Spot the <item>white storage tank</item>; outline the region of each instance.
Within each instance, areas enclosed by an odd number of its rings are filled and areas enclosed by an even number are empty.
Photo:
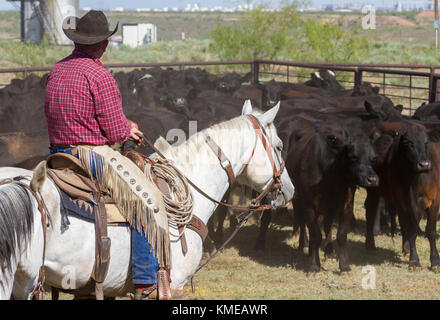
[[[46,0],[40,2],[44,13],[44,22],[46,31],[53,40],[57,45],[69,45],[73,44],[71,40],[67,38],[62,29],[62,25],[64,20],[67,16],[75,16],[79,17],[79,11],[78,0]]]

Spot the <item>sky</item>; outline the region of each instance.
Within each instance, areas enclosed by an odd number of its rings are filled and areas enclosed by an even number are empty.
[[[203,7],[209,7],[218,6],[231,7],[240,4],[245,4],[246,0],[147,0],[80,0],[79,3],[80,8],[85,7],[89,7],[95,9],[109,9],[118,7],[131,8],[160,8],[167,7],[171,8],[175,7],[180,8],[184,8],[187,3],[197,3]],[[314,7],[323,3],[360,3],[371,4],[381,6],[391,6],[395,4],[396,0],[308,0]],[[0,0],[0,10],[9,10],[14,9],[14,5],[4,0]],[[275,8],[279,2],[278,0],[266,0],[270,2]],[[19,2],[15,2],[15,8],[19,7]]]
[[[95,9],[104,9],[120,7],[131,8],[160,8],[167,7],[171,8],[173,7],[184,8],[187,3],[199,3],[203,7],[223,6],[228,7],[234,6],[235,4],[246,3],[245,1],[235,0],[147,0],[149,1],[143,0],[80,0],[79,3],[80,8],[85,7],[89,7]],[[7,10],[14,9],[14,5],[5,0],[0,0],[0,10]],[[15,6],[19,8],[19,2],[16,2]],[[277,3],[278,1],[271,0],[272,3]]]

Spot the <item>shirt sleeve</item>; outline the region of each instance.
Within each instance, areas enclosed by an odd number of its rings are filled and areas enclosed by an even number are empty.
[[[117,142],[122,143],[128,139],[130,135],[130,127],[122,108],[122,101],[120,92],[116,82],[110,73],[103,75],[97,82],[96,87],[93,93],[95,101],[96,118],[104,136],[108,139],[110,144],[117,143]]]

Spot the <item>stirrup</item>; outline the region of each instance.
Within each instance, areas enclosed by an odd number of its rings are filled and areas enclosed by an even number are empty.
[[[133,300],[146,300],[151,299],[150,295],[156,290],[157,290],[157,284],[154,284],[154,285],[139,293],[136,292],[137,291],[136,289],[134,294],[132,293],[128,293],[127,296],[128,296]]]

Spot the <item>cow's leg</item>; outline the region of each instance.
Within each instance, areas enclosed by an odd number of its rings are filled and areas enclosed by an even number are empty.
[[[437,222],[439,205],[437,204],[432,206],[427,213],[428,218],[427,219],[427,223],[426,227],[425,232],[430,244],[430,254],[431,270],[440,270],[440,259],[438,251],[436,245],[436,226]]]
[[[325,257],[326,259],[330,259],[334,257],[334,251],[332,235],[332,229],[333,225],[332,220],[331,218],[329,222],[326,216],[324,223],[325,240],[324,241],[324,251]]]
[[[339,220],[339,224],[337,234],[337,238],[339,250],[339,265],[341,273],[346,272],[351,272],[346,244],[347,244],[347,236],[353,214],[352,210],[349,208],[341,211]]]
[[[397,216],[396,211],[393,205],[391,204],[386,203],[386,209],[389,215],[390,223],[390,231],[392,238],[396,234],[397,228],[397,220],[396,222]]]
[[[367,196],[365,201],[366,219],[366,249],[371,251],[376,250],[375,242],[374,237],[374,226],[376,218],[378,211],[380,196],[377,190],[371,189],[367,189]]]
[[[223,230],[224,222],[226,218],[228,210],[228,208],[224,206],[218,206],[215,212],[217,217],[217,227],[212,236],[212,238],[216,244],[216,245],[220,245],[223,241]],[[231,194],[230,188],[225,194],[221,202],[225,202],[232,203]]]
[[[265,210],[262,215],[260,224],[260,228],[258,236],[255,243],[255,250],[259,251],[263,251],[265,250],[266,240],[267,231],[271,220],[271,216],[272,216],[271,210]]]
[[[222,244],[224,235],[223,234],[224,221],[225,221],[228,210],[225,206],[219,206],[217,209],[217,227],[213,235],[213,239],[217,246]]]
[[[409,216],[405,213],[400,212],[402,211],[397,210],[398,214],[398,218],[401,229],[402,241],[402,251],[404,255],[405,256],[410,253],[409,237],[409,233],[410,223],[408,222],[409,218]]]
[[[374,235],[378,235],[382,233],[385,230],[386,226],[386,219],[385,214],[386,216],[385,209],[385,201],[383,197],[379,197],[379,200],[377,206],[377,210],[374,222],[373,233]],[[385,226],[382,225],[385,224]]]
[[[419,260],[419,257],[417,252],[416,243],[418,225],[413,222],[415,221],[410,221],[410,224],[408,230],[407,236],[407,240],[409,243],[410,250],[409,265],[409,269],[411,270],[415,270],[421,267]],[[408,215],[413,213],[407,213]]]
[[[309,208],[305,210],[305,215],[310,234],[309,250],[309,254],[311,257],[311,264],[309,268],[308,272],[319,272],[321,267],[320,263],[319,254],[320,247],[322,240],[322,234],[313,209]]]
[[[294,214],[294,220],[293,227],[294,233],[297,224],[300,232],[299,237],[299,242],[298,249],[302,254],[304,251],[304,247],[309,247],[309,243],[307,235],[306,228],[305,212],[304,210],[299,203],[292,202],[294,206],[293,212]],[[311,254],[311,250],[309,248],[309,255]]]

